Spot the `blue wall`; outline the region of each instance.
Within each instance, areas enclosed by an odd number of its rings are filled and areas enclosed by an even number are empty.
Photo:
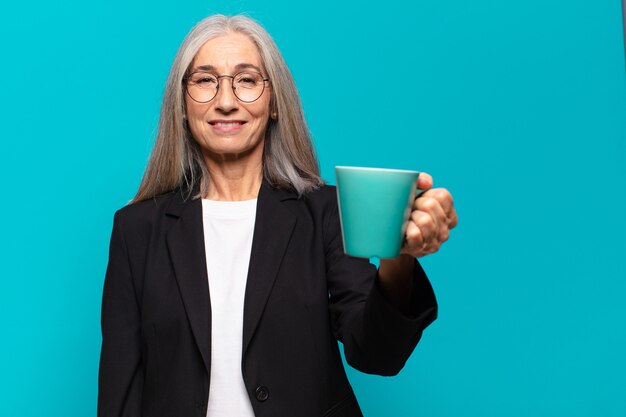
[[[461,221],[441,253],[422,259],[440,300],[440,314],[399,377],[387,378],[349,373],[366,415],[451,417],[578,416],[626,416],[626,84],[620,0],[434,1],[385,1],[383,7],[362,2],[318,1],[295,6],[289,1],[183,2],[64,1],[36,2],[0,6],[1,177],[4,181],[0,214],[3,221],[0,297],[0,416],[82,416],[95,415],[97,369],[100,343],[99,308],[113,212],[131,198],[138,185],[154,137],[163,84],[176,49],[189,28],[207,14],[246,12],[261,21],[275,38],[295,76],[326,177],[332,183],[335,164],[414,168],[432,173],[437,184],[451,189]],[[365,72],[366,88],[354,91],[345,80]]]

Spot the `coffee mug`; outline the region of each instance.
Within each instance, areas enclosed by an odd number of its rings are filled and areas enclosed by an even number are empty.
[[[417,181],[419,175],[418,171],[377,168],[336,166],[335,168],[341,227],[345,254],[350,256],[368,258],[372,257],[391,258],[399,256],[416,193]]]

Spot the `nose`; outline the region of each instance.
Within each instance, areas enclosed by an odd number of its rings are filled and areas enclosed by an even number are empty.
[[[238,108],[238,101],[234,93],[232,86],[233,78],[225,77],[220,77],[219,82],[219,87],[215,99],[215,103],[216,109],[220,110],[225,113],[230,113]]]

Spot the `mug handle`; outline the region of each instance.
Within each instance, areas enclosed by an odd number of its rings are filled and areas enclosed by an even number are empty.
[[[415,199],[419,198],[421,195],[427,191],[429,190],[416,189],[416,192]]]

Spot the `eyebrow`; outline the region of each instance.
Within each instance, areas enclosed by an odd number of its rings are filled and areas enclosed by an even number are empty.
[[[247,63],[239,63],[234,67],[235,71],[238,71],[251,68],[262,74],[262,73],[261,69],[257,66],[253,64]],[[211,71],[215,72],[216,70],[215,66],[209,65],[199,65],[201,66],[194,67],[193,71]]]

